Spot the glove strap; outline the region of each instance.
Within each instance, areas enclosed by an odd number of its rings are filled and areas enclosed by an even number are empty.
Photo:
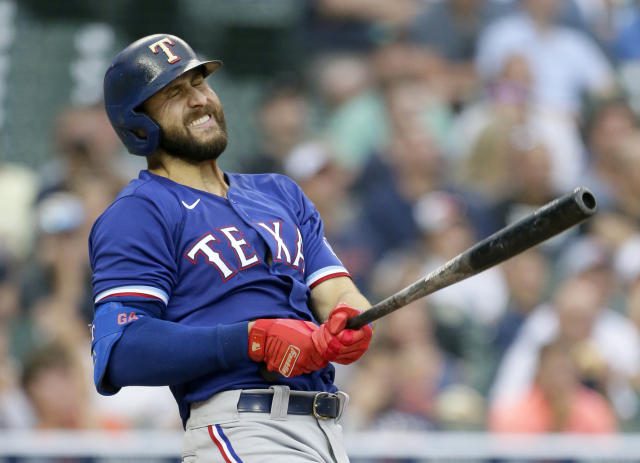
[[[248,344],[248,351],[250,359],[257,362],[262,362],[264,359],[266,339],[268,328],[273,324],[273,320],[267,319],[260,319],[255,321],[249,333]]]

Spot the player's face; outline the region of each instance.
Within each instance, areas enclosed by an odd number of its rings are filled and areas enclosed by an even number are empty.
[[[204,161],[217,159],[226,147],[227,143],[226,123],[222,106],[216,94],[206,82],[200,68],[196,68],[173,81],[163,89],[144,102],[141,109],[162,127],[162,134],[160,147],[172,155],[193,163],[199,163]]]

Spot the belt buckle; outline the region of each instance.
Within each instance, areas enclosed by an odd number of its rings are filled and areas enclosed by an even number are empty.
[[[313,415],[315,418],[324,420],[332,418],[331,416],[325,415],[322,414],[317,411],[318,401],[320,398],[333,396],[335,395],[328,392],[326,392],[322,391],[324,392],[319,392],[314,396],[312,409]]]

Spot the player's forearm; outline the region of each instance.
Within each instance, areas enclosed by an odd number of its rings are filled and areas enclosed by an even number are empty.
[[[316,315],[321,322],[325,321],[338,303],[342,302],[361,311],[367,310],[372,305],[361,293],[350,278],[346,277],[340,277],[328,280],[315,287],[312,291],[312,305]]]
[[[321,321],[326,321],[334,308],[340,303],[344,303],[351,307],[355,308],[361,311],[367,310],[371,305],[369,301],[358,291],[347,291],[336,295],[334,299],[318,308],[317,313],[321,317]]]
[[[149,317],[144,317],[129,326],[112,350],[108,366],[108,382],[114,386],[144,385],[151,386],[178,384],[193,379],[209,372],[231,368],[236,362],[248,359],[247,345],[248,341],[247,322],[230,325],[221,325],[214,327],[192,327]]]

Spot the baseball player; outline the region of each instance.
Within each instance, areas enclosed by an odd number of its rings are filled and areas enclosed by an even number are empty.
[[[183,448],[183,462],[348,462],[338,422],[348,398],[333,385],[334,369],[330,362],[348,364],[358,359],[368,347],[373,331],[369,325],[357,330],[344,329],[347,320],[370,307],[323,236],[323,224],[313,205],[293,181],[277,174],[242,175],[222,171],[216,161],[227,145],[223,106],[205,79],[222,66],[220,61],[201,61],[187,43],[174,35],[158,34],[135,41],[118,54],[104,76],[105,109],[116,132],[131,153],[147,157],[148,168],[129,184],[94,224],[89,239],[96,313],[91,327],[95,388],[106,396],[127,385],[170,385],[186,430]],[[278,373],[268,381],[263,370]]]

